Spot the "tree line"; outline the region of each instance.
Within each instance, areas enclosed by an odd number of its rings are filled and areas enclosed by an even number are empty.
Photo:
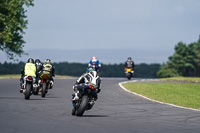
[[[61,62],[59,63],[55,63],[51,64],[55,67],[55,74],[58,75],[78,76],[79,76],[88,70],[87,69],[88,64],[86,63],[73,63],[65,62]],[[161,65],[159,64],[150,64],[143,63],[139,64],[136,64],[135,67],[135,72],[133,77],[138,78],[157,78],[157,73],[160,68]],[[124,64],[120,63],[122,64],[102,64],[100,75],[102,77],[125,77],[124,70]],[[0,74],[20,74],[21,70],[24,67],[25,63],[23,62],[15,63],[11,63],[3,62],[5,63],[0,63]]]
[[[193,42],[189,44],[188,45],[182,42],[180,42],[176,45],[174,49],[175,51],[173,55],[169,57],[167,62],[161,65],[162,64],[148,64],[144,63],[138,64],[135,65],[135,72],[133,77],[138,78],[159,78],[180,76],[191,77],[200,77],[200,37],[197,42]],[[74,63],[64,62],[61,62],[57,63],[52,63],[55,68],[55,73],[58,75],[79,76],[88,70],[87,69],[88,64],[84,63]],[[125,77],[124,70],[124,64],[120,63],[122,64],[102,64],[100,75],[102,77]],[[3,62],[5,63],[0,63],[0,74],[20,74],[21,69],[23,68],[25,64],[24,62],[15,63],[11,63]]]
[[[135,70],[134,77],[139,78],[159,78],[180,76],[191,77],[200,77],[200,37],[197,42],[193,42],[189,44],[188,45],[182,42],[178,42],[178,44],[176,44],[174,49],[175,51],[173,55],[169,57],[167,62],[161,65],[162,64],[148,64],[144,63],[138,64],[135,65]],[[79,76],[87,70],[87,65],[89,64],[83,63],[74,63],[64,62],[60,62],[58,63],[53,63],[53,65],[56,69],[56,74],[58,75]],[[105,77],[123,77],[125,76],[124,71],[124,64],[120,63],[122,64],[102,64],[101,73],[100,71],[100,76]],[[15,63],[11,63],[3,62],[5,63],[0,63],[0,74],[20,74],[21,69],[23,68],[25,64],[24,62]]]
[[[193,42],[189,44],[188,45],[182,42],[179,42],[177,45],[176,44],[174,49],[175,51],[173,55],[169,57],[167,62],[161,66],[161,69],[157,72],[158,77],[173,77],[177,76],[194,77],[200,77],[200,36],[197,42]]]

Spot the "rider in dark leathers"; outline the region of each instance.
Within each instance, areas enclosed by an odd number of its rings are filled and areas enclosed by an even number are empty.
[[[35,60],[36,72],[36,79],[37,85],[39,80],[40,79],[40,75],[43,67],[43,65],[39,59],[37,59]]]
[[[135,67],[133,60],[132,61],[131,57],[128,57],[127,61],[125,63],[125,69],[128,68],[132,68],[133,72],[134,71],[134,67]]]

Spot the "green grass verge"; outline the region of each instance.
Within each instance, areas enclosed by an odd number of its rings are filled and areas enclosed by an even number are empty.
[[[173,77],[169,78],[163,78],[159,80],[168,81],[172,81],[170,80],[176,81],[180,81],[193,82],[200,82],[200,78],[198,77]]]
[[[7,74],[9,75],[0,75],[0,79],[9,78],[21,78],[21,75],[19,74],[9,74],[11,75]],[[70,77],[70,76],[56,75],[56,78],[65,78]]]
[[[56,75],[55,78],[64,78],[73,77],[71,76],[60,75]]]
[[[152,99],[166,103],[168,103],[184,107],[194,108],[195,109],[200,109],[200,85],[198,82],[197,84],[193,83],[155,83],[157,82],[151,83],[137,83],[133,82],[135,83],[123,83],[122,85],[129,90],[138,94],[140,94],[149,98]]]
[[[3,78],[20,78],[22,76],[19,74],[11,74],[9,75],[0,75],[0,79]]]

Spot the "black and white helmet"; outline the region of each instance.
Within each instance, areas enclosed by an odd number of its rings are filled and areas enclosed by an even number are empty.
[[[131,56],[130,58],[129,56],[127,60],[132,60]]]
[[[40,59],[36,59],[35,62],[36,63],[41,63]]]
[[[46,59],[45,62],[45,64],[51,64],[51,60],[50,59]]]
[[[38,59],[36,59],[35,62],[36,68],[42,66],[42,64],[40,60]]]

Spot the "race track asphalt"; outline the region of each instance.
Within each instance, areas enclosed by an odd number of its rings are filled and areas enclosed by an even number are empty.
[[[82,117],[71,116],[71,108],[72,110],[71,101],[72,87],[76,79],[77,78],[68,78],[66,79],[55,79],[55,84],[53,89],[49,91],[45,98],[42,98],[40,94],[37,96],[32,95],[29,100],[25,100],[23,94],[19,93],[19,79],[0,79],[0,133],[200,133],[200,111],[195,111],[171,106],[150,101],[141,97],[129,93],[121,89],[118,85],[118,83],[127,80],[124,78],[102,78],[101,91],[98,101],[95,104],[92,110],[86,111]]]

